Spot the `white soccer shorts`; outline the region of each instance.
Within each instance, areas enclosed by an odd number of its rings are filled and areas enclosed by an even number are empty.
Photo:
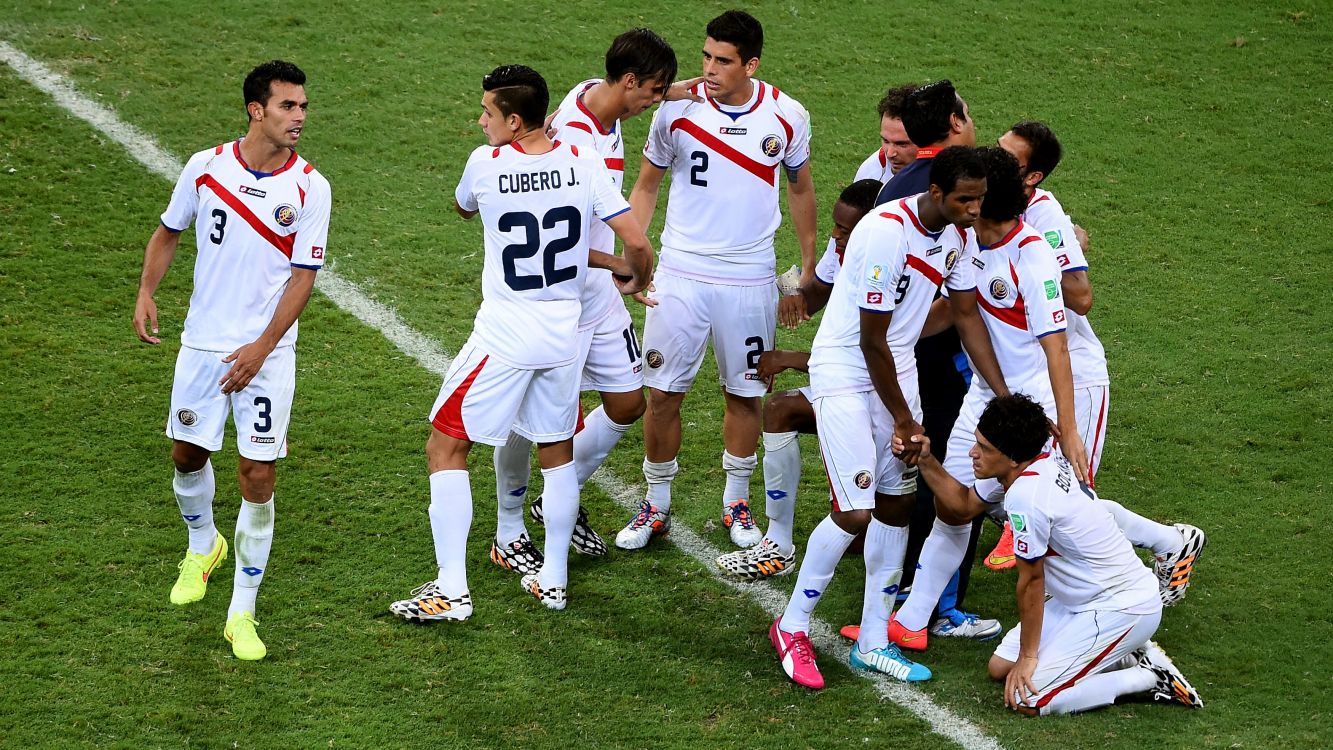
[[[459,352],[448,372],[429,415],[432,425],[443,433],[455,438],[497,447],[505,444],[511,431],[535,443],[553,443],[572,438],[578,417],[578,370],[575,363],[557,367],[533,370],[513,368],[490,356],[469,340]]]
[[[240,456],[257,461],[271,461],[287,456],[286,437],[295,387],[295,346],[278,347],[270,354],[257,374],[245,388],[232,394],[223,394],[219,382],[234,364],[221,362],[231,352],[210,352],[182,346],[178,355],[165,434],[170,438],[199,446],[211,452],[221,450],[227,416],[231,414],[237,428],[237,446]]]
[[[1091,610],[1074,613],[1054,599],[1045,601],[1037,666],[1032,682],[1038,691],[1035,701],[1036,708],[1044,707],[1057,695],[1086,677],[1104,671],[1125,657],[1144,646],[1157,630],[1161,617],[1160,603],[1155,600],[1144,603],[1149,614],[1136,614],[1113,610]],[[1021,623],[1008,631],[994,653],[1004,660],[1017,663],[1020,649],[1021,628]]]
[[[876,492],[890,495],[906,495],[915,491],[918,469],[907,466],[890,452],[894,429],[894,420],[874,391],[818,397],[812,403],[816,418],[820,449],[831,490],[833,509],[840,512],[874,509]],[[917,421],[921,420],[920,400],[914,387],[908,396],[909,404]]]
[[[976,443],[975,431],[981,414],[994,395],[984,382],[980,375],[974,375],[970,386],[949,437],[944,467],[947,472],[963,486],[970,487],[976,483],[969,452]],[[1041,405],[1050,419],[1054,420],[1056,415],[1054,397],[1047,382],[1043,378],[1037,382],[1010,390],[1028,395]]]
[[[1088,458],[1090,476],[1095,480],[1096,473],[1100,465],[1105,439],[1107,418],[1109,410],[1109,386],[1092,386],[1075,389],[1074,394],[1075,413],[1079,430]]]
[[[667,392],[689,392],[702,364],[707,343],[711,339],[722,385],[729,394],[745,397],[758,397],[766,394],[767,386],[757,375],[757,364],[762,353],[773,348],[776,321],[777,287],[771,283],[755,286],[731,286],[694,280],[659,271],[654,280],[656,291],[653,296],[660,304],[647,309],[644,336],[646,370],[645,381],[648,386]]]
[[[576,365],[582,377],[581,390],[617,393],[640,391],[644,384],[642,350],[630,314],[620,303],[601,322],[578,332],[580,357]]]

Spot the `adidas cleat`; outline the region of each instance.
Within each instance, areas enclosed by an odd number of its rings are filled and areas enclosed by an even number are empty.
[[[939,618],[930,627],[929,631],[931,635],[943,637],[971,638],[979,640],[989,640],[999,635],[1002,631],[1002,625],[998,620],[990,619],[982,619],[978,615],[957,610],[952,610]]]
[[[1154,642],[1149,641],[1140,652],[1139,665],[1152,671],[1157,678],[1157,682],[1152,691],[1152,699],[1157,702],[1166,702],[1175,703],[1192,708],[1203,708],[1203,702],[1201,697],[1167,655]]]
[[[564,610],[567,604],[567,587],[560,586],[548,588],[541,588],[538,574],[534,573],[523,576],[521,583],[523,589],[534,597],[549,609]]]
[[[543,564],[544,558],[542,553],[531,540],[527,534],[523,533],[517,539],[502,546],[499,542],[493,541],[489,556],[491,561],[500,568],[526,575],[538,572]]]
[[[728,504],[724,510],[722,517],[723,526],[729,529],[731,541],[739,547],[744,548],[752,548],[762,540],[763,536],[755,523],[747,500],[741,499]]]
[[[1180,552],[1154,557],[1154,572],[1158,580],[1160,596],[1163,606],[1173,606],[1183,600],[1190,585],[1193,566],[1197,560],[1206,544],[1206,536],[1202,530],[1194,526],[1183,524],[1175,524],[1175,528],[1181,533],[1183,540]]]
[[[861,652],[859,644],[854,643],[849,651],[848,662],[851,667],[858,670],[882,673],[902,682],[911,682],[931,680],[932,673],[927,667],[907,659],[896,645],[891,644],[868,652]]]
[[[789,633],[780,628],[780,618],[770,626],[770,639],[778,655],[779,660],[786,675],[797,684],[813,689],[822,689],[825,685],[824,680],[816,664],[816,655],[807,633],[803,632]]]
[[[993,550],[984,558],[984,565],[989,569],[998,571],[1016,567],[1016,559],[1012,527],[1006,520],[1003,527],[1003,531]]]
[[[762,578],[786,575],[795,569],[795,550],[784,554],[773,540],[763,538],[760,543],[752,547],[723,554],[717,558],[717,565],[725,571],[733,575],[750,580],[757,580]]]
[[[602,537],[591,527],[586,509],[580,505],[571,541],[571,545],[577,553],[592,556],[605,556],[608,552],[608,548]],[[540,495],[530,506],[529,512],[534,521],[540,525],[544,526],[543,499]]]
[[[207,555],[200,555],[187,551],[185,558],[178,564],[179,576],[170,593],[170,602],[177,605],[184,605],[198,601],[204,597],[211,572],[228,556],[228,546],[223,535],[217,534],[212,550]]]
[[[473,614],[472,601],[468,592],[452,597],[446,595],[438,586],[435,581],[430,581],[412,591],[412,598],[394,602],[390,606],[390,612],[410,621],[427,622],[444,620],[465,621]]]
[[[234,656],[239,660],[255,661],[263,659],[266,655],[266,646],[258,636],[256,630],[257,622],[251,612],[240,612],[228,618],[224,631],[224,638],[231,643]]]
[[[640,510],[626,526],[617,533],[615,543],[618,548],[629,550],[641,549],[646,546],[651,537],[665,535],[669,532],[670,524],[670,512],[660,510],[645,500],[640,503]]]

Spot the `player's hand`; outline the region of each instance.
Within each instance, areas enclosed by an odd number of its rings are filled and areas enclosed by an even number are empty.
[[[237,349],[222,360],[223,363],[232,363],[232,366],[219,382],[223,394],[229,394],[243,390],[259,372],[272,349],[258,342],[252,342]]]
[[[789,329],[795,329],[803,322],[810,319],[804,294],[798,293],[782,296],[779,301],[778,308],[778,319],[783,326]]]
[[[1075,237],[1085,254],[1090,250],[1090,239],[1088,233],[1080,226],[1075,223],[1074,228]]]
[[[548,138],[554,140],[557,132],[557,129],[552,128],[552,124],[559,110],[554,110],[548,114],[543,123],[543,129]]]
[[[1058,439],[1058,445],[1071,466],[1075,475],[1079,481],[1085,484],[1089,482],[1090,473],[1089,468],[1089,461],[1083,441],[1077,430],[1071,426],[1064,429],[1057,428],[1058,433],[1063,436]]]
[[[1036,656],[1027,657],[1021,656],[1010,670],[1006,678],[1004,694],[1006,706],[1016,710],[1022,708],[1034,708],[1033,702],[1038,693],[1032,680],[1037,664]]]
[[[155,345],[160,344],[161,340],[155,335],[159,332],[156,307],[155,302],[151,296],[140,295],[137,299],[133,318],[136,331],[139,339],[144,342]],[[145,325],[145,321],[151,326],[151,336]]]
[[[704,102],[703,98],[693,93],[691,89],[698,84],[704,81],[704,76],[699,76],[694,78],[677,81],[670,86],[664,96],[662,101],[672,101],[687,100],[695,102]]]
[[[659,301],[647,295],[655,292],[655,285],[650,282],[646,290],[631,295],[632,299],[646,307],[654,307],[658,305]]]
[[[924,434],[924,429],[914,418],[904,421],[895,423],[894,434],[892,442],[892,452],[907,465],[911,466],[916,464],[923,450],[928,450],[929,441]]]
[[[786,352],[779,350],[772,350],[761,353],[756,370],[759,377],[772,388],[774,378],[780,373],[792,367],[787,362]]]

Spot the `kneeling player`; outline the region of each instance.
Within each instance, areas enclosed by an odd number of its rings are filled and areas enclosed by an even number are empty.
[[[1153,574],[1144,566],[1106,508],[1086,485],[1078,481],[1065,457],[1043,451],[1048,439],[1048,422],[1042,406],[1023,394],[993,398],[980,415],[969,454],[978,483],[974,488],[963,487],[931,454],[924,435],[911,440],[921,444],[919,469],[940,503],[959,515],[977,515],[1002,501],[1012,523],[1019,573],[1016,595],[1021,622],[1005,636],[988,665],[991,678],[1003,682],[1005,704],[1027,715],[1072,713],[1110,705],[1123,695],[1141,694],[1195,708],[1204,705],[1198,694],[1151,638],[1160,623],[1162,608]]]

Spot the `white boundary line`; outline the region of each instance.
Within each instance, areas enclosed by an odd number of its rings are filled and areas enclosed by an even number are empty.
[[[79,93],[66,78],[1,40],[0,58],[22,78],[51,97],[60,106],[124,147],[133,158],[161,177],[174,183],[184,165],[159,146],[152,137],[120,119],[113,111]],[[317,288],[336,305],[378,332],[423,368],[443,378],[452,360],[437,342],[409,327],[392,309],[366,296],[359,288],[327,268],[319,274]],[[933,732],[969,750],[1002,750],[1002,746],[971,722],[934,702],[932,698],[921,690],[880,675],[853,672],[869,680],[879,694],[926,722]],[[721,575],[714,562],[721,551],[684,525],[673,525],[669,539],[724,584],[749,596],[773,618],[785,610],[787,596],[767,582],[746,583]],[[640,486],[627,483],[605,469],[599,469],[591,480],[626,510],[635,510],[644,491]],[[849,647],[826,622],[816,618],[812,620],[812,640],[826,655],[840,655]]]

